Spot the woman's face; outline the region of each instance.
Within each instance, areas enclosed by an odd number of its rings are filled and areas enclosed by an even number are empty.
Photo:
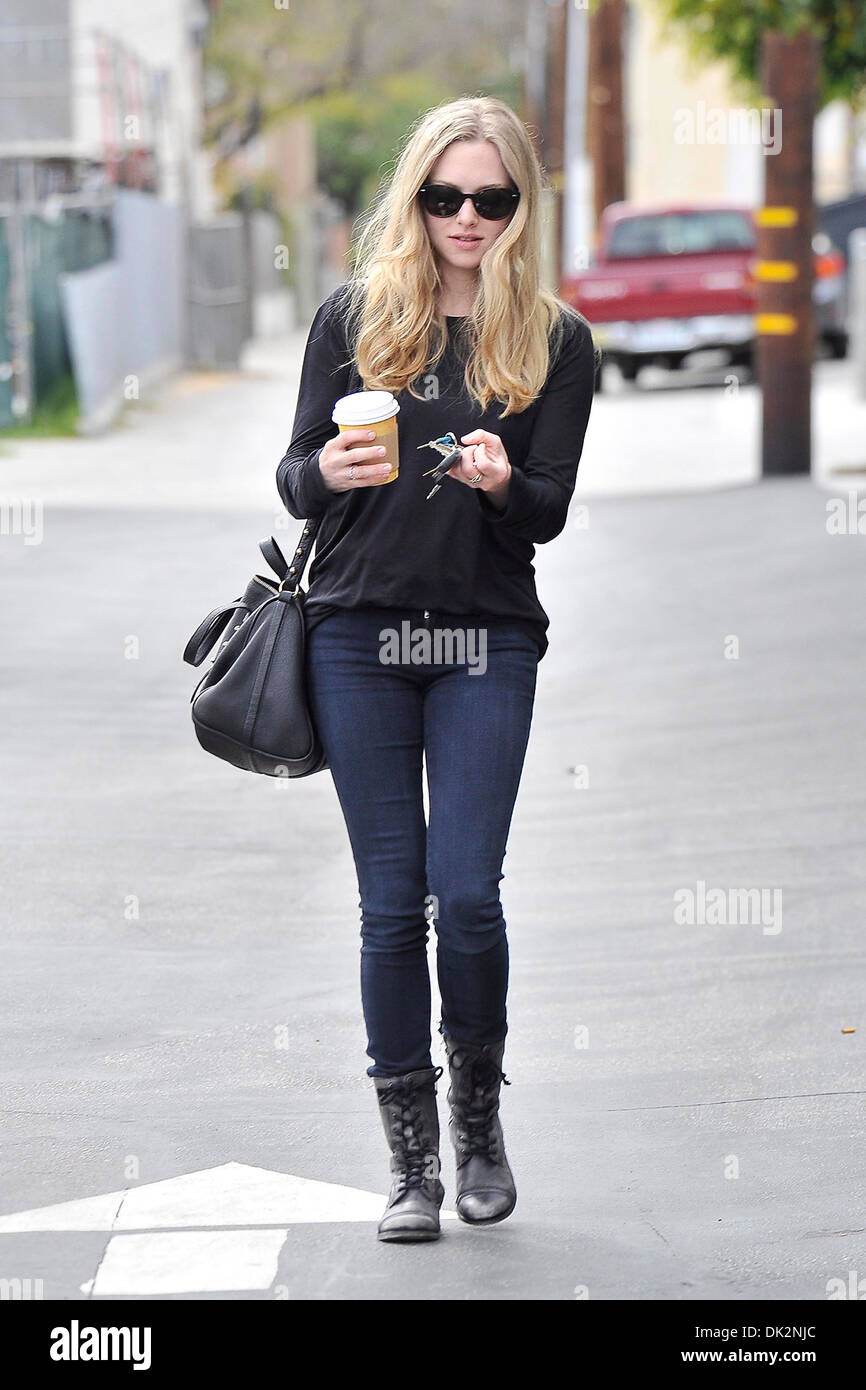
[[[435,257],[456,269],[477,270],[482,257],[509,224],[514,211],[501,221],[491,221],[480,217],[468,197],[458,212],[451,218],[436,217],[421,209]],[[475,141],[456,141],[447,148],[433,165],[425,182],[451,184],[467,194],[490,186],[511,187],[513,183],[501,160],[497,148],[489,140]]]

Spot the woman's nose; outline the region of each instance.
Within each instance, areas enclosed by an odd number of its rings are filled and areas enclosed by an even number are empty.
[[[477,220],[477,215],[474,206],[468,194],[463,203],[456,216],[461,225],[470,226],[474,226]]]

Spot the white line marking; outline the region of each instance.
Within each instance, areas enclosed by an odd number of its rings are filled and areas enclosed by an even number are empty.
[[[109,1243],[95,1280],[89,1285],[93,1296],[148,1295],[266,1290],[276,1278],[279,1254],[289,1232],[284,1230],[188,1231],[174,1233],[152,1233],[114,1236]]]
[[[120,1191],[20,1212],[0,1217],[0,1234],[46,1231],[156,1231],[179,1227],[276,1226],[330,1222],[379,1222],[387,1198],[380,1194],[231,1162],[224,1165],[174,1177]],[[442,1210],[442,1220],[457,1220],[455,1211]]]

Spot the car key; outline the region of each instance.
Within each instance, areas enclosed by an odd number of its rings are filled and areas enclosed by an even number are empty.
[[[453,432],[447,434],[418,447],[422,448],[427,447],[433,448],[442,455],[441,460],[431,469],[426,471],[422,476],[432,476],[434,485],[425,500],[430,500],[440,488],[445,477],[454,465],[462,456],[462,451]]]

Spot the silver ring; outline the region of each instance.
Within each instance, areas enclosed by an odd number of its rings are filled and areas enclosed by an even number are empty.
[[[470,479],[471,484],[475,484],[483,480],[483,475],[478,472],[474,478]]]
[[[349,478],[354,481],[355,473],[355,467],[354,463],[349,466]]]

